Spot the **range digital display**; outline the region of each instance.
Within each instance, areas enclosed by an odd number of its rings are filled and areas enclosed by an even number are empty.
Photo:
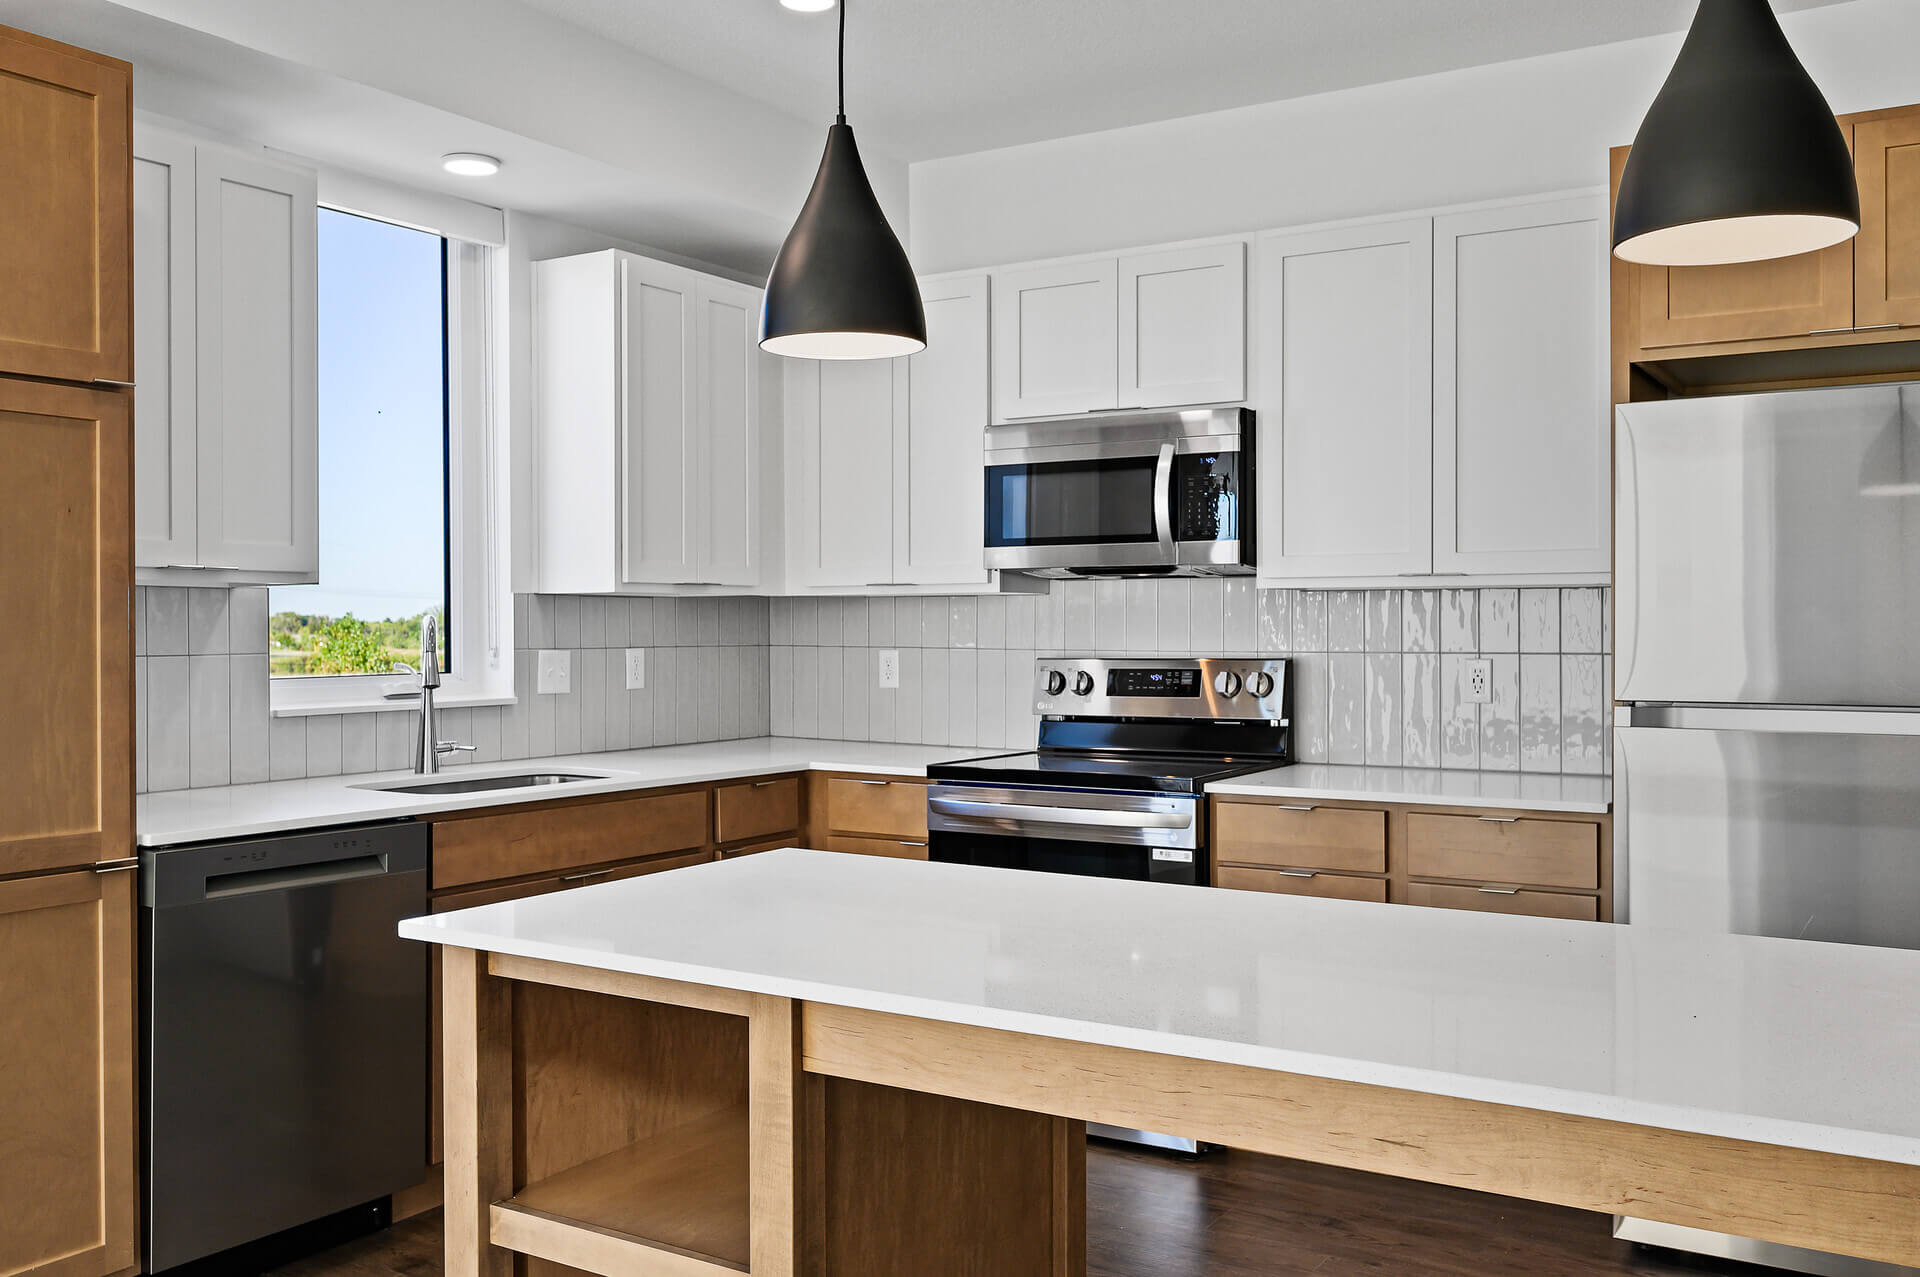
[[[1200,671],[1192,669],[1132,669],[1113,669],[1109,673],[1107,695],[1111,697],[1152,697],[1191,698],[1200,696]]]

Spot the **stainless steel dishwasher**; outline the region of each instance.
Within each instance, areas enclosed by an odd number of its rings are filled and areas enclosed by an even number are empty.
[[[427,912],[428,827],[401,823],[149,851],[142,857],[148,1270],[159,1272],[377,1201],[424,1178],[427,1148],[428,953],[425,946],[398,939],[397,922]]]

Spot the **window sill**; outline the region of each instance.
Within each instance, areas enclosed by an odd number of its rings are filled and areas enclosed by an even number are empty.
[[[380,697],[351,697],[333,701],[321,701],[271,706],[272,718],[293,718],[353,713],[406,712],[417,709],[418,699],[391,700]],[[511,705],[518,699],[512,695],[492,695],[481,693],[436,693],[436,710]]]

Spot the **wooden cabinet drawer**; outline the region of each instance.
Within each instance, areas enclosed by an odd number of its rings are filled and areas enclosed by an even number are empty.
[[[1383,903],[1387,900],[1387,883],[1384,879],[1359,877],[1309,870],[1291,871],[1261,868],[1228,867],[1217,869],[1216,884],[1222,888]]]
[[[1581,889],[1597,889],[1599,868],[1598,825],[1588,822],[1411,813],[1407,825],[1407,872],[1414,877],[1461,879]]]
[[[715,840],[720,843],[730,843],[798,830],[800,823],[800,780],[789,777],[719,786],[715,792]]]
[[[1415,882],[1408,885],[1409,904],[1426,906],[1588,921],[1598,921],[1598,903],[1597,897],[1522,890],[1503,890]]]
[[[898,839],[925,839],[928,834],[926,785],[916,781],[833,778],[827,782],[827,829],[833,833],[877,836]]]
[[[1216,863],[1311,868],[1380,874],[1387,870],[1386,815],[1385,811],[1317,806],[1306,803],[1295,805],[1249,804],[1224,802],[1216,804],[1213,849]]]
[[[928,848],[925,840],[906,840],[851,836],[831,835],[826,840],[826,849],[830,851],[908,859],[924,860],[928,858]]]
[[[498,814],[460,813],[434,819],[432,886],[437,889],[500,879],[563,872],[579,868],[704,847],[708,841],[708,798],[704,790],[651,796],[522,808]]]

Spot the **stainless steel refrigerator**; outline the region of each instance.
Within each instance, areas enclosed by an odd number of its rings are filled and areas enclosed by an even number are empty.
[[[1920,384],[1888,384],[1637,404],[1619,407],[1616,418],[1615,699],[1616,892],[1630,924],[1920,949]],[[1920,1273],[1634,1220],[1622,1220],[1615,1231],[1631,1239],[1831,1274]]]

